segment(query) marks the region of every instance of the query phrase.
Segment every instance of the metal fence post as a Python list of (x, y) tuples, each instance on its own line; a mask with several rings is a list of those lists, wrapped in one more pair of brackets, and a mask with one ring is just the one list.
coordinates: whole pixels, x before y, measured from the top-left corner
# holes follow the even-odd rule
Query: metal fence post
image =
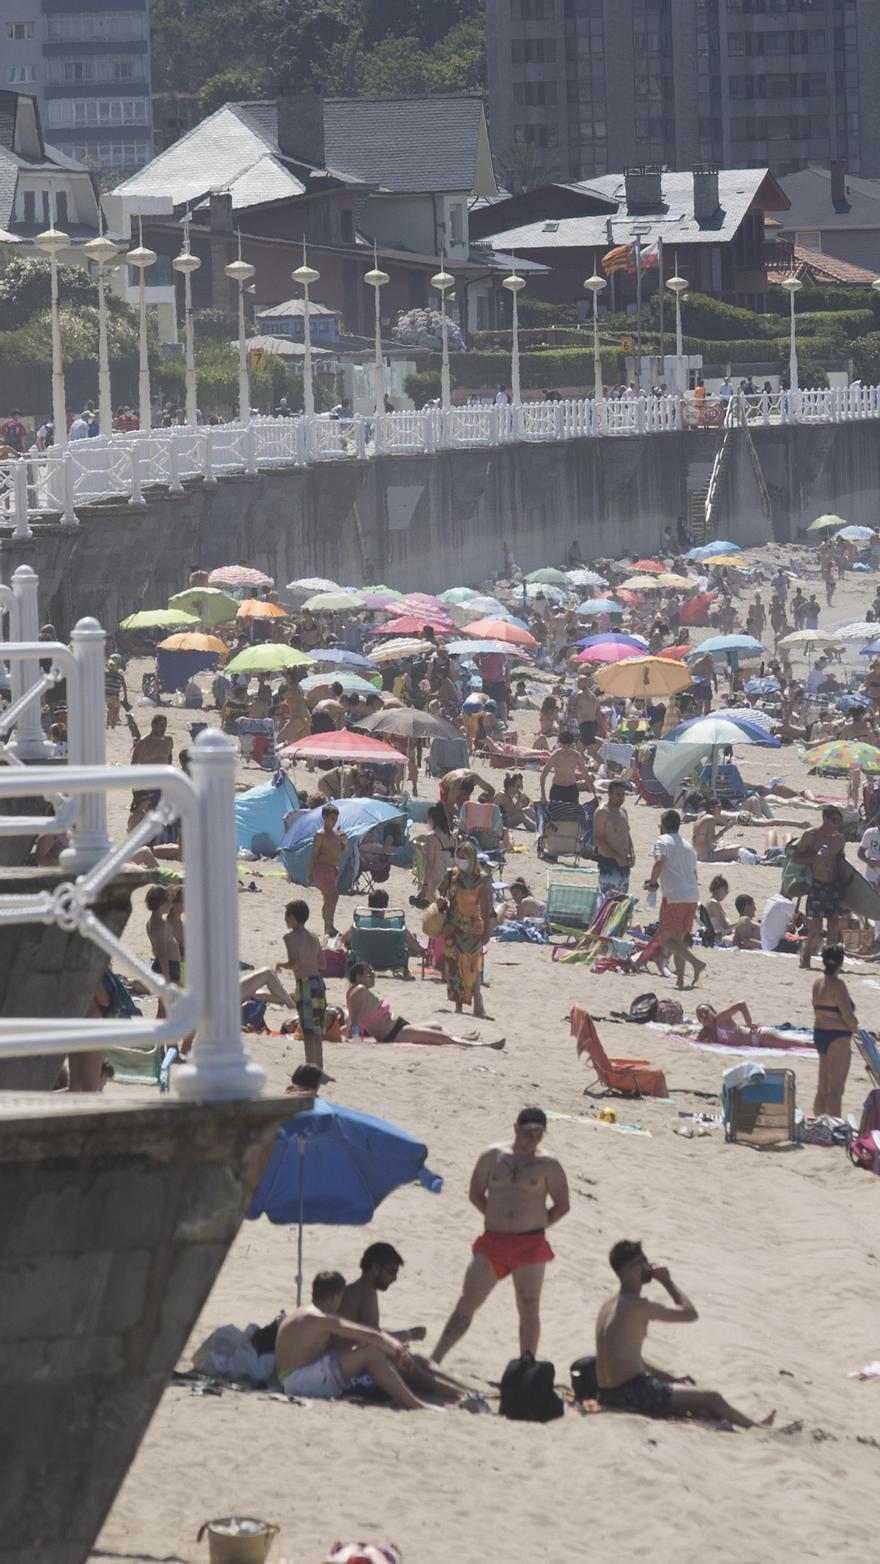
[[(35, 642), (39, 640), (38, 577), (30, 566), (22, 565), (12, 574), (11, 585), (17, 606), (15, 632), (17, 639), (26, 642)], [(40, 698), (36, 695), (19, 717), (9, 748), (20, 761), (40, 761), (49, 758), (52, 749), (45, 737), (40, 718)], [(11, 659), (10, 668), (11, 691), (13, 703), (25, 696), (39, 678), (39, 662), (37, 658)]]
[(237, 843), (234, 811), (235, 751), (228, 738), (215, 729), (202, 733), (190, 750), (190, 775), (198, 806), (193, 824), (187, 824), (184, 846), (187, 865), (187, 960), (191, 947), (202, 978), (206, 998), (191, 1059), (172, 1073), (172, 1090), (186, 1099), (251, 1098), (260, 1096), (266, 1081), (265, 1071), (252, 1059), (242, 1040), (239, 971)]
[(12, 467), (13, 493), (13, 510), (15, 521), (14, 540), (28, 540), (33, 536), (29, 525), (28, 504), (27, 464), (25, 457), (19, 457)]
[[(73, 701), (69, 701), (69, 759), (72, 766), (106, 766), (106, 740), (104, 683), (106, 635), (102, 627), (95, 618), (82, 618), (76, 625), (71, 636), (71, 649), (77, 665), (76, 688)], [(72, 832), (72, 845), (61, 853), (60, 862), (63, 868), (80, 873), (90, 868), (104, 857), (112, 845), (107, 830), (105, 791), (99, 789), (82, 795), (77, 820)]]
[(138, 444), (134, 443), (131, 448), (130, 455), (131, 481), (131, 491), (128, 503), (132, 507), (144, 506), (145, 502), (141, 487), (140, 462), (140, 449)]

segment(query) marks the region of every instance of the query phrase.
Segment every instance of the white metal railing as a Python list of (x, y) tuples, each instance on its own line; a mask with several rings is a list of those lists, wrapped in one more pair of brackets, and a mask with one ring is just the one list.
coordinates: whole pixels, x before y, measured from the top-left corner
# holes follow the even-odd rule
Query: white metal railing
[[(259, 1097), (266, 1073), (252, 1060), (242, 1041), (240, 1016), (237, 882), (234, 811), (235, 750), (226, 737), (213, 729), (200, 735), (190, 750), (190, 777), (165, 765), (117, 768), (72, 766), (64, 770), (64, 787), (69, 796), (84, 798), (118, 789), (153, 788), (161, 795), (158, 803), (121, 844), (112, 845), (78, 878), (38, 892), (0, 893), (0, 924), (53, 924), (95, 942), (110, 958), (127, 967), (164, 1005), (166, 1017), (119, 1022), (116, 1040), (133, 1046), (172, 1043), (196, 1032), (191, 1060), (175, 1069), (171, 1086), (181, 1097), (205, 1099)], [(133, 854), (175, 818), (182, 822), (187, 892), (187, 955), (184, 986), (168, 983), (106, 926), (95, 909), (102, 893), (124, 869)], [(104, 1019), (53, 1017), (0, 1017), (0, 1057), (71, 1053), (106, 1046), (108, 1031)], [(39, 766), (0, 772), (0, 799), (49, 793), (58, 783), (57, 769)], [(34, 827), (33, 817), (0, 816), (0, 834)]]
[[(0, 528), (12, 526), (16, 537), (30, 537), (30, 517), (60, 513), (63, 523), (76, 524), (76, 505), (123, 498), (133, 505), (144, 503), (144, 490), (156, 486), (178, 493), (186, 482), (215, 483), (219, 476), (335, 460), (362, 459), (381, 454), (404, 455), (532, 441), (552, 442), (595, 437), (659, 434), (724, 422), (721, 402), (709, 397), (702, 403), (673, 396), (642, 396), (615, 399), (483, 404), (394, 412), (375, 417), (256, 418), (249, 426), (232, 424), (137, 431), (78, 441), (0, 463)], [(880, 387), (855, 387), (756, 394), (743, 399), (744, 417), (751, 424), (831, 423), (880, 418)]]

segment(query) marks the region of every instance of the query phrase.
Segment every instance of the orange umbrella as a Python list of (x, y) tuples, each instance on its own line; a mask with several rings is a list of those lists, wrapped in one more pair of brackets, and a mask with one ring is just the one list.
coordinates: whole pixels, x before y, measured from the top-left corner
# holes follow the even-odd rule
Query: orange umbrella
[(463, 631), (463, 635), (477, 639), (505, 642), (515, 646), (537, 647), (539, 643), (530, 632), (504, 620), (484, 619), (468, 624)]
[(225, 656), (229, 649), (222, 640), (215, 636), (202, 632), (182, 632), (171, 636), (159, 643), (159, 649), (194, 652), (213, 652)]
[(634, 607), (640, 605), (643, 601), (642, 595), (629, 589), (617, 589), (616, 595), (617, 599), (628, 606)]
[(245, 599), (239, 605), (236, 616), (237, 619), (265, 619), (287, 617), (286, 612), (281, 606), (261, 600)]

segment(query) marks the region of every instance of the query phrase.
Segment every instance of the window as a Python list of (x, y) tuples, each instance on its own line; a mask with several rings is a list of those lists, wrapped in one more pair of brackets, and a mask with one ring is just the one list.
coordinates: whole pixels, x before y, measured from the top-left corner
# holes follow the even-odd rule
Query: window
[(788, 52), (788, 43), (789, 35), (781, 32), (769, 32), (763, 35), (764, 39), (764, 50), (765, 54), (783, 54)]
[(68, 199), (67, 192), (63, 191), (58, 191), (56, 195), (56, 221), (59, 228), (63, 231), (67, 229), (68, 223)]
[(802, 75), (800, 79), (800, 92), (803, 97), (814, 97), (823, 96), (826, 91), (826, 79), (825, 74), (816, 72)]
[(35, 194), (32, 190), (23, 192), (23, 219), (25, 224), (32, 225), (36, 223)]
[(824, 30), (815, 29), (806, 31), (806, 52), (811, 53), (824, 53), (826, 46), (826, 34)]
[(341, 238), (343, 243), (354, 243), (354, 222), (353, 213), (350, 208), (343, 208), (340, 213), (340, 228)]
[(135, 69), (133, 60), (114, 60), (112, 63), (112, 75), (114, 80), (132, 80), (135, 75)]
[(796, 78), (786, 75), (767, 75), (766, 80), (766, 95), (771, 98), (793, 96), (796, 91)]
[[(547, 63), (556, 59), (555, 39), (531, 38), (511, 40), (511, 57), (512, 63)], [(584, 38), (578, 40), (578, 48), (584, 53), (588, 52), (586, 45), (588, 40)]]
[(64, 154), (76, 160), (90, 165), (132, 170), (141, 167), (147, 162), (150, 152), (147, 142), (115, 143), (79, 141), (70, 142), (59, 140), (57, 145)]
[(47, 31), (50, 41), (88, 42), (140, 39), (145, 37), (145, 16), (143, 12), (117, 12), (108, 11), (92, 13), (52, 13), (47, 18)]
[(463, 217), (462, 206), (460, 202), (452, 203), (449, 209), (451, 242), (458, 245), (462, 244), (464, 239), (463, 228)]
[(6, 38), (17, 41), (31, 40), (34, 36), (34, 23), (29, 21), (27, 22), (8, 22), (6, 25)]
[(36, 67), (33, 65), (21, 65), (19, 66), (10, 66), (7, 75), (7, 79), (10, 83), (17, 84), (24, 84), (36, 82)]
[(48, 122), (50, 126), (107, 126), (117, 124), (148, 124), (146, 98), (99, 98), (52, 99), (48, 105)]
[(90, 81), (95, 79), (97, 62), (93, 59), (83, 60), (70, 60), (62, 62), (61, 79), (67, 82), (75, 82)]

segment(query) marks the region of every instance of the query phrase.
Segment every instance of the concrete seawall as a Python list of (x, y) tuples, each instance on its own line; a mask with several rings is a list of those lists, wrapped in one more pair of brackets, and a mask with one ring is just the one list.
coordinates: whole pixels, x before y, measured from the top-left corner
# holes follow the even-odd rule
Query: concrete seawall
[[(687, 513), (688, 495), (705, 485), (721, 437), (718, 430), (439, 452), (431, 456), (347, 460), (191, 486), (182, 496), (148, 491), (146, 505), (135, 509), (122, 502), (81, 508), (79, 529), (38, 522), (31, 543), (1, 542), (4, 578), (20, 563), (32, 564), (41, 577), (43, 611), (64, 635), (79, 616), (92, 613), (108, 626), (144, 604), (161, 605), (195, 567), (209, 569), (244, 557), (283, 584), (294, 577), (318, 575), (353, 583), (383, 580), (403, 590), (475, 582), (500, 573), (506, 541), (524, 570), (563, 558), (574, 537), (588, 559), (654, 550), (665, 525)], [(772, 534), (784, 541), (823, 510), (835, 510), (854, 522), (877, 522), (880, 487), (880, 423), (753, 428), (752, 434), (773, 503)], [(716, 513), (718, 532), (744, 545), (765, 542), (770, 532), (745, 434), (735, 432)]]

